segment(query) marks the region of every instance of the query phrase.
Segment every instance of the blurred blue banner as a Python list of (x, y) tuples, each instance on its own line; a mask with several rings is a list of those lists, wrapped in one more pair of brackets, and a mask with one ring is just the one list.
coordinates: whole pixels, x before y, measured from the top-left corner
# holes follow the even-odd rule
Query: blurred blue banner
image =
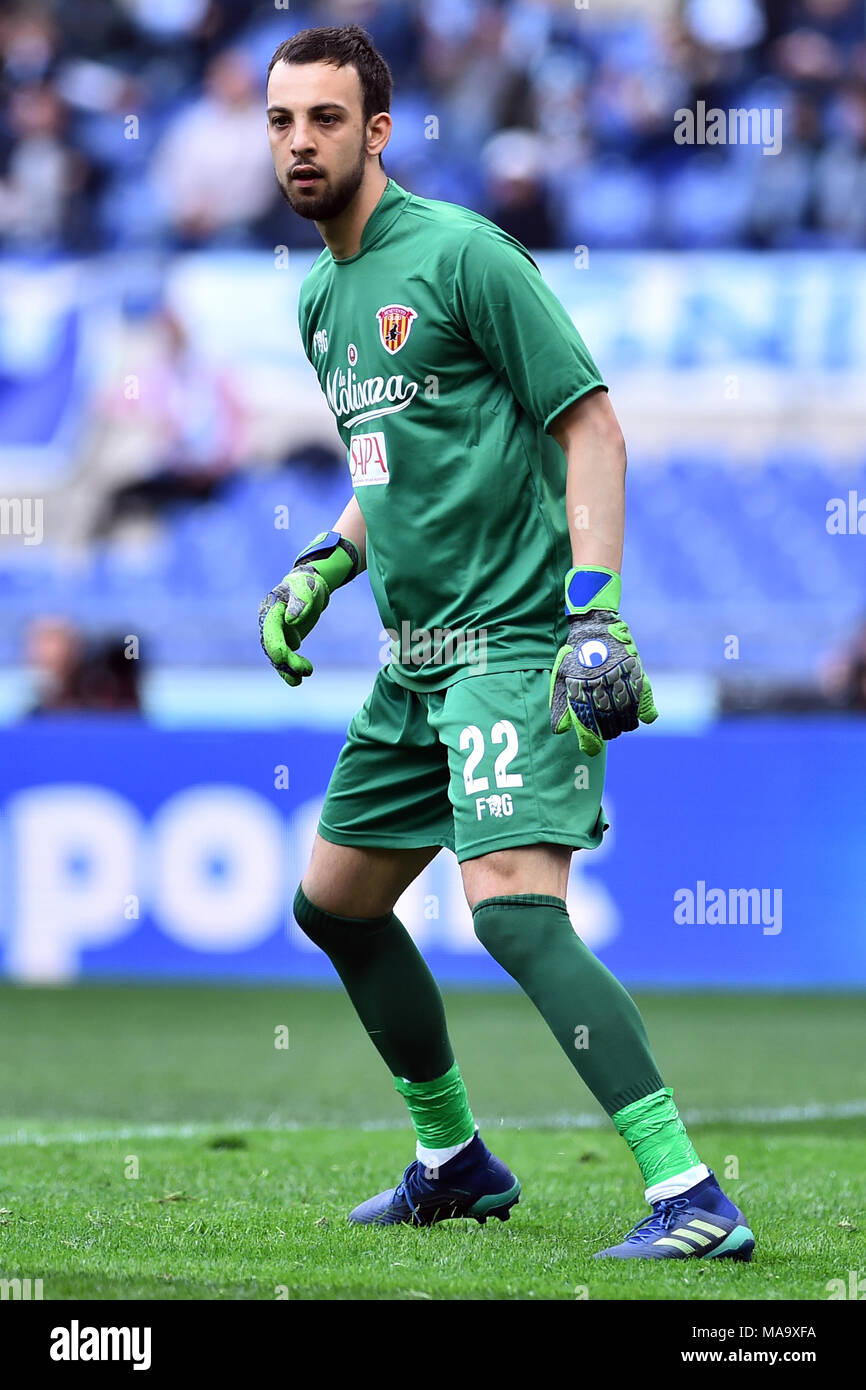
[[(63, 981), (96, 976), (336, 979), (329, 964), (289, 920), (292, 894), (305, 865), (320, 801), (342, 741), (338, 733), (309, 730), (219, 733), (154, 730), (138, 722), (91, 720), (36, 722), (0, 734), (0, 846), (2, 959), (7, 976), (24, 981)], [(810, 721), (729, 723), (700, 738), (634, 734), (611, 748), (606, 806), (612, 826), (600, 851), (577, 854), (568, 898), (573, 924), (613, 971), (632, 984), (764, 987), (866, 985), (863, 767), (866, 763), (866, 726), (842, 719), (828, 725)], [(441, 980), (503, 983), (507, 979), (474, 939), (455, 860), (443, 851), (397, 907)]]

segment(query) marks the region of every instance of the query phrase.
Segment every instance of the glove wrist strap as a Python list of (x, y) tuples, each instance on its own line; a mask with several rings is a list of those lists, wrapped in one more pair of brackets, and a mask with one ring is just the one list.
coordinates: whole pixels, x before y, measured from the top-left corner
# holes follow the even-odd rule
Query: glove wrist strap
[(621, 594), (621, 579), (617, 572), (599, 566), (579, 566), (571, 569), (565, 577), (565, 614), (570, 617), (583, 615), (592, 610), (603, 610), (618, 613)]
[(360, 556), (357, 548), (353, 542), (336, 531), (331, 531), (319, 534), (295, 559), (293, 568), (304, 566), (312, 567), (322, 578), (331, 592), (354, 579), (360, 571)]

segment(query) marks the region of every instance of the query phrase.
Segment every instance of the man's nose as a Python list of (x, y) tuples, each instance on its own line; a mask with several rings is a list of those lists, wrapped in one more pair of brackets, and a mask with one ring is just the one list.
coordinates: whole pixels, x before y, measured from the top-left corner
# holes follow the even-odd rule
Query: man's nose
[(309, 155), (314, 147), (312, 128), (301, 122), (296, 122), (291, 147), (294, 156)]

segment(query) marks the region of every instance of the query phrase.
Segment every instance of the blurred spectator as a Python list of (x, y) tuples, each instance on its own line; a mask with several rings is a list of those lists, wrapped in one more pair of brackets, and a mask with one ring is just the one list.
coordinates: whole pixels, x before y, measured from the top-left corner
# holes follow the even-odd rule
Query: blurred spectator
[(853, 711), (866, 712), (866, 619), (854, 635), (847, 650), (831, 661), (823, 673), (822, 687), (833, 703)]
[(37, 699), (30, 711), (31, 717), (87, 711), (112, 712), (140, 712), (138, 688), (140, 661), (128, 657), (123, 639), (96, 639), (86, 642), (79, 631), (63, 619), (46, 617), (34, 620), (27, 634), (26, 660), (33, 672)]
[(77, 707), (79, 696), (77, 687), (82, 655), (82, 641), (80, 633), (63, 619), (43, 618), (34, 621), (28, 631), (26, 646), (26, 662), (32, 669), (37, 698), (32, 713), (44, 713)]
[(17, 88), (12, 94), (9, 112), (10, 142), (0, 183), (0, 234), (11, 247), (27, 252), (55, 250), (62, 246), (75, 247), (83, 238), (81, 234), (86, 224), (86, 205), (80, 195), (86, 192), (90, 170), (83, 155), (72, 147), (67, 135), (65, 106), (51, 85), (41, 83)]
[(266, 212), (274, 197), (275, 181), (266, 137), (261, 74), (257, 74), (242, 51), (231, 49), (212, 61), (205, 75), (205, 94), (174, 120), (156, 152), (152, 172), (154, 186), (178, 243), (191, 246), (209, 241), (222, 245), (247, 241), (247, 227)]
[(866, 235), (866, 89), (852, 84), (840, 91), (835, 105), (835, 133), (828, 145), (817, 155), (815, 167), (815, 200), (818, 225), (835, 245), (861, 245)]
[(764, 160), (760, 173), (753, 181), (751, 205), (751, 228), (754, 241), (759, 246), (803, 245), (816, 224), (817, 208), (815, 184), (816, 156), (821, 147), (821, 119), (818, 104), (804, 93), (793, 97), (786, 111), (787, 126), (782, 150), (778, 156)]
[(209, 8), (209, 0), (119, 0), (120, 7), (126, 12), (141, 31), (159, 41), (165, 40), (175, 42), (198, 29), (204, 21)]
[(504, 130), (493, 137), (483, 149), (482, 158), (488, 181), (489, 217), (505, 231), (527, 246), (542, 250), (561, 245), (547, 203), (547, 193), (544, 181), (546, 161), (542, 139), (530, 131)]
[(10, 11), (0, 19), (0, 41), (3, 53), (3, 74), (6, 83), (27, 85), (44, 80), (55, 60), (58, 38), (56, 25), (48, 13), (33, 7)]
[(430, 110), (440, 115), (441, 138), (450, 143), (467, 145), (475, 151), (496, 128), (514, 123), (527, 115), (532, 103), (532, 93), (521, 66), (503, 60), (507, 18), (504, 9), (495, 7), (486, 0), (470, 5), (458, 0), (447, 0), (444, 4), (422, 9), (421, 19), (426, 32), (422, 54), (424, 73), (435, 94)]
[(686, 0), (685, 11), (686, 22), (697, 39), (709, 47), (724, 50), (737, 50), (751, 47), (758, 43), (766, 31), (766, 22), (759, 0), (727, 0), (726, 5), (719, 5), (716, 0)]
[(166, 309), (158, 318), (162, 341), (162, 355), (140, 375), (138, 397), (133, 404), (124, 400), (121, 408), (145, 416), (151, 434), (150, 467), (112, 491), (93, 531), (96, 536), (106, 536), (121, 520), (152, 516), (170, 503), (207, 501), (216, 495), (238, 466), (241, 444), (241, 415), (236, 396), (225, 374), (209, 366), (191, 346), (181, 322)]

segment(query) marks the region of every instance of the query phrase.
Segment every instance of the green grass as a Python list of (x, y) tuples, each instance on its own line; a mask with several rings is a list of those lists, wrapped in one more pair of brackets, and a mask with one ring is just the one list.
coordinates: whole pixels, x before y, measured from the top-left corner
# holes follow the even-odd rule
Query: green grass
[[(273, 1299), (284, 1289), (291, 1299), (573, 1299), (584, 1286), (591, 1299), (825, 1299), (828, 1280), (866, 1272), (866, 1051), (862, 1046), (862, 996), (639, 996), (654, 1044), (701, 1155), (722, 1175), (736, 1164), (739, 1175), (723, 1184), (746, 1211), (760, 1243), (752, 1265), (712, 1262), (618, 1264), (592, 1261), (593, 1251), (619, 1237), (645, 1211), (640, 1178), (628, 1154), (526, 1001), (516, 994), (452, 993), (447, 999), (453, 1039), (485, 1137), (522, 1178), (524, 1193), (510, 1223), (449, 1222), (428, 1230), (349, 1228), (344, 1214), (356, 1202), (396, 1180), (413, 1151), (402, 1104), (342, 995), (325, 991), (107, 987), (66, 991), (0, 989), (0, 1277), (42, 1278), (45, 1298)], [(275, 1028), (289, 1028), (289, 1049), (274, 1048)]]

